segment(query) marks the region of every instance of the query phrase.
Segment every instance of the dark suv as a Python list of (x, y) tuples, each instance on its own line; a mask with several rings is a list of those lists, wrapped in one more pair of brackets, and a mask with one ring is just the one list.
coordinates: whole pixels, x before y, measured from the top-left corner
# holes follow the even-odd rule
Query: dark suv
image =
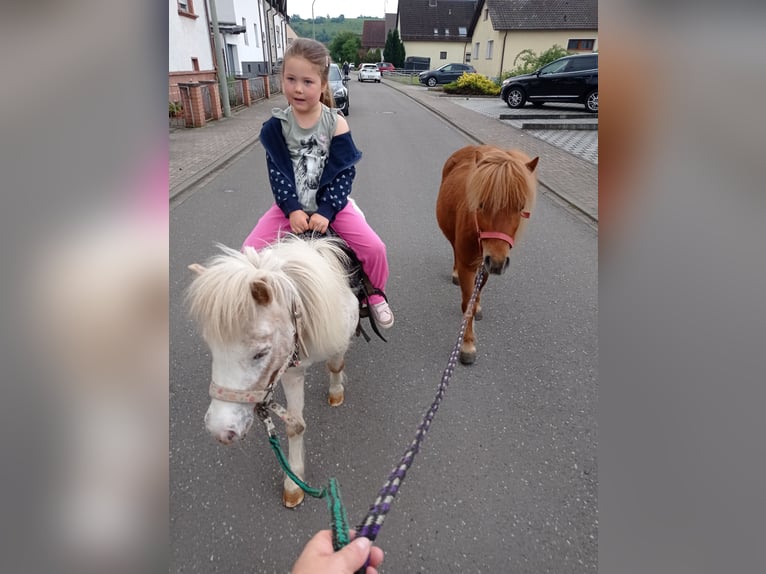
[(546, 102), (582, 103), (587, 111), (593, 113), (598, 113), (598, 53), (589, 53), (563, 57), (550, 63), (531, 74), (507, 78), (502, 84), (500, 97), (512, 108), (522, 108), (527, 101), (538, 106)]
[(335, 107), (340, 109), (345, 116), (349, 115), (350, 106), (348, 89), (344, 80), (338, 64), (332, 63), (329, 70), (328, 79), (331, 92), (335, 103)]

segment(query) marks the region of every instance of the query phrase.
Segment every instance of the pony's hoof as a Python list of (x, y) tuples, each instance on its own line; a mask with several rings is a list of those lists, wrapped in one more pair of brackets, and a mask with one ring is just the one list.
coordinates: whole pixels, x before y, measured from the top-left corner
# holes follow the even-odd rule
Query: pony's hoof
[(337, 407), (343, 404), (344, 400), (344, 393), (340, 393), (339, 395), (334, 395), (332, 394), (328, 395), (328, 402), (331, 407)]
[(283, 490), (283, 503), (286, 508), (295, 508), (303, 502), (305, 494), (299, 489), (295, 491), (291, 491)]
[(455, 285), (459, 285), (459, 279), (458, 275), (454, 274), (452, 276), (452, 283)]
[(471, 352), (461, 351), (459, 358), (460, 362), (465, 365), (470, 365), (474, 363), (476, 358), (476, 352)]
[(483, 313), (482, 309), (479, 309), (474, 312), (474, 319), (478, 321), (483, 319)]

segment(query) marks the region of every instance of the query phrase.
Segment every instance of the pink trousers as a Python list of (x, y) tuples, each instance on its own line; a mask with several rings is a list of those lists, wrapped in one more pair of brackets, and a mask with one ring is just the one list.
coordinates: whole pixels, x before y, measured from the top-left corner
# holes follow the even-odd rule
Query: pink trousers
[[(348, 203), (337, 215), (330, 225), (348, 244), (358, 257), (373, 286), (384, 292), (389, 274), (385, 244), (367, 222), (364, 215), (351, 199)], [(274, 242), (279, 236), (291, 232), (289, 220), (275, 203), (259, 220), (255, 227), (245, 240), (243, 246), (249, 246), (259, 249)], [(376, 304), (384, 299), (378, 295), (372, 295), (369, 299), (370, 304)]]

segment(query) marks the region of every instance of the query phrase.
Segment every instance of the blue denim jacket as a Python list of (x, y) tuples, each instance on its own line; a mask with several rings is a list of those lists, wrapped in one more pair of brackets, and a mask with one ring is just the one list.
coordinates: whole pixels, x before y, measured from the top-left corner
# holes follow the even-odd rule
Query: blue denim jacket
[[(317, 212), (332, 222), (336, 214), (346, 206), (356, 172), (355, 165), (362, 157), (362, 152), (356, 148), (350, 132), (332, 138), (327, 161), (320, 180), (316, 198), (318, 207)], [(260, 140), (266, 152), (267, 166), (269, 173), (269, 179), (276, 202), (287, 218), (292, 211), (303, 209), (298, 199), (292, 162), (282, 132), (281, 121), (277, 118), (271, 118), (263, 124), (260, 134)]]

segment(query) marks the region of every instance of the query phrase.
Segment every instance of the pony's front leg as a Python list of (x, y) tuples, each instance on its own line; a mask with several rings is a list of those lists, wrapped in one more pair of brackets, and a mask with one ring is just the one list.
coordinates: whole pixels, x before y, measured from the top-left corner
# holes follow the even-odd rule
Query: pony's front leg
[(329, 359), (326, 363), (329, 371), (329, 390), (328, 401), (331, 406), (336, 407), (341, 405), (344, 401), (344, 389), (345, 375), (344, 371), (345, 363), (344, 357), (346, 353), (339, 353)]
[[(459, 358), (461, 363), (467, 365), (474, 364), (476, 357), (476, 350), (474, 328), (474, 318), (476, 314), (481, 312), (480, 301), (480, 292), (476, 299), (472, 315), (468, 319)], [(461, 307), (463, 314), (465, 314), (475, 285), (475, 270), (464, 266), (458, 266), (458, 273), (462, 299)], [(486, 281), (486, 277), (482, 281), (482, 286)]]
[[(305, 422), (303, 418), (304, 398), (304, 367), (291, 367), (282, 375), (282, 384), (287, 403), (286, 407), (291, 418), (286, 425), (288, 440), (288, 462), (292, 470), (299, 478), (304, 479), (305, 475), (304, 454), (304, 444), (303, 440), (305, 428)], [(293, 508), (299, 505), (304, 500), (304, 493), (297, 484), (285, 476), (283, 491), (283, 502), (286, 507)]]

